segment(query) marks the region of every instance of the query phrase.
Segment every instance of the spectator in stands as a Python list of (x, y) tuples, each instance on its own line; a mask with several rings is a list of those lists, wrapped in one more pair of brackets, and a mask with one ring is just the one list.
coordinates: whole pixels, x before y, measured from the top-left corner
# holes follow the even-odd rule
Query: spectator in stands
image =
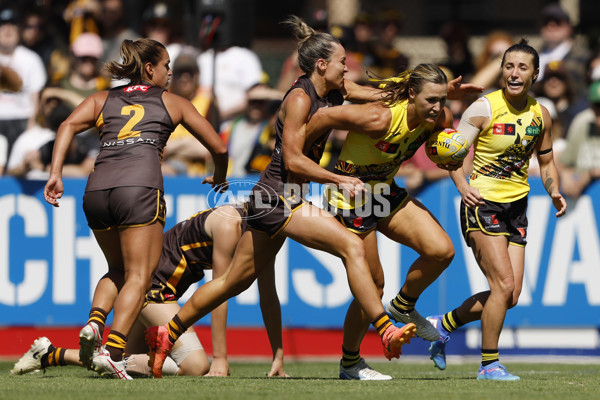
[(0, 12), (0, 64), (3, 70), (11, 70), (18, 74), (22, 84), (19, 90), (14, 92), (4, 91), (0, 92), (0, 134), (4, 135), (8, 142), (8, 153), (9, 157), (13, 145), (19, 135), (34, 123), (39, 92), (46, 82), (46, 69), (40, 56), (33, 51), (19, 44), (20, 38), (17, 15), (12, 9), (5, 9)]
[(595, 51), (588, 60), (586, 69), (587, 73), (586, 76), (587, 82), (591, 84), (592, 82), (596, 81), (600, 81), (600, 40), (598, 46)]
[(543, 44), (540, 54), (540, 74), (538, 81), (543, 79), (547, 64), (553, 61), (563, 61), (566, 69), (573, 85), (575, 97), (586, 96), (586, 87), (585, 78), (586, 74), (585, 65), (590, 56), (589, 50), (574, 40), (574, 28), (566, 11), (557, 3), (551, 3), (544, 7), (540, 13), (541, 25), (540, 33), (543, 40)]
[(570, 126), (567, 137), (567, 144), (559, 159), (559, 164), (561, 175), (562, 191), (567, 196), (576, 199), (584, 192), (588, 185), (600, 177), (600, 80), (590, 84), (588, 96), (590, 107), (578, 114)]
[(552, 135), (553, 139), (560, 138), (566, 138), (569, 127), (576, 115), (588, 107), (587, 98), (577, 97), (570, 77), (563, 61), (552, 61), (546, 65), (543, 78), (534, 88), (536, 96), (541, 103), (545, 105), (545, 101), (551, 101), (553, 106), (556, 110), (556, 118), (553, 118)]
[(473, 61), (473, 57), (468, 45), (469, 35), (467, 28), (464, 24), (457, 22), (448, 22), (441, 27), (440, 34), (446, 45), (447, 53), (447, 58), (444, 64), (451, 71), (455, 77), (462, 76), (465, 80), (469, 80), (475, 70)]
[(176, 23), (169, 7), (166, 2), (158, 2), (153, 4), (142, 13), (142, 32), (144, 37), (152, 39), (164, 44), (171, 59), (176, 60), (184, 45), (177, 39), (176, 30), (181, 24)]
[(396, 43), (400, 33), (403, 15), (395, 10), (386, 10), (378, 15), (376, 22), (376, 27), (377, 39), (371, 48), (373, 59), (373, 63), (368, 66), (369, 71), (373, 72), (376, 76), (384, 78), (394, 76), (406, 70), (409, 65), (409, 58), (401, 52)]
[(90, 33), (86, 32), (79, 35), (75, 40), (70, 47), (70, 71), (68, 75), (59, 82), (59, 86), (66, 90), (76, 93), (83, 99), (98, 91), (110, 88), (110, 78), (101, 74), (101, 65), (99, 60), (103, 57), (103, 53), (102, 40), (100, 36), (94, 33)]
[(127, 39), (134, 40), (140, 37), (139, 33), (130, 28), (127, 23), (128, 19), (125, 13), (124, 8), (123, 0), (102, 0), (102, 10), (100, 22), (101, 24), (100, 36), (102, 37), (104, 50), (102, 60), (100, 61), (120, 60), (120, 47), (123, 40)]
[(356, 59), (361, 63), (364, 68), (368, 68), (375, 63), (375, 57), (373, 53), (373, 49), (377, 39), (375, 33), (375, 18), (370, 13), (364, 12), (360, 12), (356, 17), (351, 31), (352, 35), (345, 46), (347, 53), (351, 52), (355, 55)]
[(48, 32), (47, 27), (47, 21), (42, 11), (38, 9), (34, 9), (26, 11), (21, 22), (21, 42), (24, 46), (37, 53), (41, 58), (45, 66), (50, 66), (52, 54), (60, 44), (61, 48), (64, 44), (60, 42), (61, 37), (55, 37)]
[(504, 53), (514, 42), (512, 35), (505, 31), (494, 31), (487, 35), (481, 52), (475, 61), (475, 70), (473, 76), (469, 81), (474, 84), (480, 85), (485, 87), (487, 92), (491, 92), (499, 89), (502, 83), (501, 74), (501, 60)]
[(217, 108), (219, 112), (219, 118), (222, 122), (243, 114), (247, 104), (246, 91), (254, 85), (261, 82), (263, 78), (262, 64), (257, 54), (248, 48), (236, 46), (231, 46), (224, 49), (216, 49), (210, 48), (202, 52), (198, 58), (198, 63), (201, 71), (200, 82), (202, 89), (210, 91), (214, 93)]
[(42, 157), (40, 149), (46, 144), (54, 140), (59, 126), (68, 116), (72, 109), (65, 104), (62, 100), (56, 97), (44, 97), (43, 92), (40, 101), (40, 105), (36, 124), (22, 133), (18, 138), (15, 143), (6, 167), (6, 174), (29, 179), (47, 179), (48, 175)]
[[(169, 138), (163, 154), (162, 170), (164, 175), (179, 175), (197, 176), (207, 174), (211, 166), (211, 157), (207, 149), (189, 133), (185, 127), (178, 125)], [(179, 95), (189, 100), (203, 117), (207, 117), (211, 112), (211, 93), (199, 87), (200, 71), (196, 60), (198, 55), (189, 48), (185, 48), (172, 64), (173, 74), (170, 85), (169, 91)]]
[(85, 32), (87, 32), (99, 34), (101, 22), (103, 17), (101, 0), (71, 0), (65, 9), (63, 15), (65, 20), (69, 25), (69, 37), (68, 41), (71, 45), (79, 35)]
[(248, 105), (244, 114), (231, 120), (224, 124), (220, 134), (224, 142), (228, 145), (230, 160), (229, 174), (235, 177), (243, 176), (249, 173), (262, 172), (270, 161), (275, 139), (275, 115), (283, 97), (284, 93), (271, 88), (266, 84), (262, 83), (254, 86), (248, 90)]

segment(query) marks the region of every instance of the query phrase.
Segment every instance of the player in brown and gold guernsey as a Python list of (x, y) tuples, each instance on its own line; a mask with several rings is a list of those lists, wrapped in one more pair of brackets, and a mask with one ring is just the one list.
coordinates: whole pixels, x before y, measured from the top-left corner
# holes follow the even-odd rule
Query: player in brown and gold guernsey
[(303, 200), (299, 189), (291, 184), (309, 182), (332, 183), (354, 193), (364, 190), (362, 182), (356, 178), (338, 175), (321, 168), (316, 162), (321, 156), (323, 138), (309, 142), (305, 141), (305, 124), (319, 107), (340, 105), (342, 98), (372, 100), (375, 92), (343, 80), (347, 71), (344, 48), (332, 35), (315, 31), (299, 18), (293, 17), (286, 22), (294, 31), (299, 42), (298, 51), (299, 65), (305, 74), (287, 93), (278, 114), (276, 143), (271, 162), (250, 195), (248, 221), (250, 229), (242, 235), (229, 269), (225, 275), (200, 287), (166, 326), (155, 326), (146, 333), (155, 377), (160, 376), (162, 364), (172, 345), (186, 329), (222, 302), (246, 289), (275, 256), (287, 237), (309, 247), (329, 252), (341, 258), (345, 266), (351, 291), (380, 335), (385, 356), (389, 359), (399, 357), (402, 346), (414, 336), (415, 324), (408, 324), (399, 329), (393, 325), (386, 314), (369, 270), (363, 243), (325, 211)]
[[(75, 134), (95, 126), (100, 131), (101, 147), (93, 171), (89, 176), (84, 196), (83, 207), (90, 227), (108, 262), (109, 271), (99, 282), (95, 291), (88, 324), (80, 331), (80, 357), (83, 364), (90, 367), (93, 358), (95, 369), (100, 373), (111, 374), (121, 379), (131, 379), (124, 369), (123, 354), (128, 335), (141, 309), (161, 252), (165, 214), (163, 181), (160, 167), (161, 153), (170, 134), (178, 124), (182, 124), (210, 151), (215, 163), (215, 174), (203, 180), (220, 190), (225, 186), (228, 159), (226, 146), (205, 118), (200, 115), (189, 101), (165, 90), (172, 75), (168, 53), (161, 43), (148, 39), (124, 40), (121, 46), (121, 62), (112, 61), (106, 67), (115, 78), (128, 80), (129, 84), (93, 94), (83, 101), (60, 126), (53, 153), (49, 179), (44, 190), (44, 197), (51, 205), (58, 206), (64, 191), (61, 175), (66, 153)], [(107, 314), (113, 309), (114, 313), (113, 323), (104, 349), (98, 347)]]
[[(226, 272), (241, 234), (246, 228), (246, 214), (243, 206), (224, 205), (216, 208), (202, 211), (175, 225), (165, 233), (161, 257), (153, 278), (152, 286), (145, 297), (147, 301), (130, 333), (125, 352), (127, 359), (126, 372), (131, 375), (151, 375), (143, 332), (147, 327), (168, 322), (180, 309), (178, 301), (191, 286), (204, 278), (206, 270), (212, 270), (214, 279)], [(170, 355), (163, 367), (163, 375), (210, 376), (228, 376), (230, 372), (226, 344), (227, 306), (226, 302), (211, 312), (211, 323), (213, 358), (211, 363), (192, 327), (182, 335), (171, 350)], [(280, 304), (275, 287), (275, 272), (272, 266), (263, 271), (257, 279), (262, 315), (273, 353), (273, 361), (267, 377), (287, 377), (284, 368)], [(35, 340), (30, 349), (14, 365), (10, 375), (20, 375), (59, 366), (82, 366), (78, 350), (56, 347), (46, 336)]]

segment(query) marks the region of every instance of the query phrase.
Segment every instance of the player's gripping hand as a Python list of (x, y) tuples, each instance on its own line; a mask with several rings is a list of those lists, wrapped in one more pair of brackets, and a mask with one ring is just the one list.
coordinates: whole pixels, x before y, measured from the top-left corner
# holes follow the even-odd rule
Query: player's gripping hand
[(223, 193), (227, 191), (229, 183), (225, 180), (221, 182), (217, 182), (214, 180), (214, 176), (207, 176), (202, 182), (204, 184), (206, 183), (210, 184), (212, 188), (216, 191), (220, 193)]

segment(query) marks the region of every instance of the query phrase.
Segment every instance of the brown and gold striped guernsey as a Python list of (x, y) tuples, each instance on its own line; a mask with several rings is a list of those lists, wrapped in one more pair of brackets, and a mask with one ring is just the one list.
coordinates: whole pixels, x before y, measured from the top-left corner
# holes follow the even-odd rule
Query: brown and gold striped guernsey
[(143, 186), (163, 190), (163, 181), (160, 164), (162, 152), (169, 136), (175, 127), (162, 100), (163, 88), (143, 84), (116, 87), (108, 91), (108, 96), (96, 123), (100, 136), (100, 151), (95, 162), (94, 171), (90, 174), (87, 184), (86, 191), (102, 190), (125, 186)]
[[(204, 277), (206, 269), (212, 269), (213, 245), (213, 239), (209, 236), (204, 227), (207, 219), (215, 210), (209, 209), (195, 214), (186, 220), (178, 223), (165, 233), (161, 258), (152, 280), (152, 286), (147, 295), (147, 301), (159, 303), (177, 301), (191, 285), (199, 281)], [(240, 208), (236, 208), (242, 218), (244, 211)]]
[[(277, 117), (276, 124), (276, 142), (270, 163), (261, 175), (260, 182), (268, 186), (273, 189), (278, 193), (282, 193), (284, 183), (288, 182), (288, 175), (284, 163), (282, 148), (283, 122)], [(343, 96), (339, 90), (330, 91), (326, 97), (319, 97), (311, 80), (305, 74), (297, 79), (293, 86), (289, 89), (284, 98), (293, 90), (299, 88), (303, 90), (309, 97), (311, 101), (311, 106), (309, 114), (309, 118), (320, 108), (341, 105), (344, 101)], [(329, 131), (312, 143), (306, 155), (318, 164), (322, 156), (329, 133)], [(262, 186), (259, 185), (253, 189), (255, 196)]]

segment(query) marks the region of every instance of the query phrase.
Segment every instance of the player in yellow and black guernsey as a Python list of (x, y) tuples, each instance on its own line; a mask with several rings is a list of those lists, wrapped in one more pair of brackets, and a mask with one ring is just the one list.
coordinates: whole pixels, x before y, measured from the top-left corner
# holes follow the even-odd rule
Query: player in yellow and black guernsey
[(567, 205), (559, 190), (558, 174), (553, 159), (551, 133), (551, 119), (547, 110), (527, 93), (539, 75), (539, 57), (536, 50), (522, 40), (505, 51), (501, 65), (503, 88), (487, 95), (472, 104), (462, 116), (458, 129), (474, 146), (474, 165), (468, 183), (463, 168), (449, 173), (461, 195), (460, 217), (462, 232), (489, 284), (490, 290), (474, 294), (459, 307), (445, 314), (430, 318), (440, 333), (440, 340), (433, 342), (430, 350), (432, 359), (438, 368), (445, 369), (445, 344), (451, 332), (469, 322), (480, 319), (482, 328), (481, 352), (482, 360), (476, 379), (512, 381), (521, 379), (506, 370), (499, 360), (498, 343), (507, 309), (516, 306), (522, 287), (528, 222), (526, 215), (528, 192), (527, 172), (530, 158), (536, 151), (543, 183), (557, 211), (556, 217), (563, 216)]
[[(414, 324), (408, 324), (400, 328), (393, 325), (386, 314), (370, 272), (363, 244), (332, 217), (321, 209), (301, 199), (303, 193), (285, 189), (305, 182), (332, 183), (360, 192), (364, 186), (359, 179), (335, 174), (320, 167), (316, 162), (322, 154), (323, 134), (316, 140), (306, 140), (306, 125), (317, 109), (340, 104), (343, 98), (369, 100), (374, 88), (357, 89), (358, 85), (345, 81), (344, 76), (347, 71), (345, 50), (338, 40), (328, 33), (317, 32), (298, 17), (293, 16), (284, 22), (293, 30), (298, 42), (298, 63), (305, 74), (286, 95), (277, 114), (277, 139), (271, 162), (251, 192), (248, 211), (250, 229), (243, 233), (228, 272), (220, 279), (208, 282), (200, 287), (167, 326), (155, 326), (150, 331), (156, 333), (150, 351), (155, 377), (160, 376), (161, 366), (169, 349), (182, 332), (220, 303), (246, 289), (265, 267), (265, 262), (273, 260), (287, 237), (309, 247), (325, 251), (342, 258), (351, 290), (361, 305), (360, 312), (365, 314), (379, 333), (384, 353), (388, 359), (400, 357), (401, 348), (414, 334)], [(360, 357), (353, 357), (354, 364), (364, 365)]]
[[(481, 92), (483, 88), (468, 84), (460, 85), (460, 78), (449, 83), (443, 71), (434, 64), (420, 64), (413, 69), (382, 82), (385, 94), (380, 102), (347, 105), (319, 110), (307, 126), (308, 136), (318, 135), (322, 129), (345, 129), (349, 131), (336, 165), (335, 173), (360, 178), (369, 192), (364, 196), (351, 198), (348, 194), (334, 188), (328, 192), (326, 208), (351, 231), (360, 236), (369, 255), (369, 267), (374, 280), (383, 294), (384, 276), (383, 267), (378, 255), (377, 236), (378, 231), (394, 241), (410, 247), (420, 255), (410, 267), (400, 291), (386, 307), (388, 314), (398, 322), (415, 323), (418, 336), (430, 341), (439, 338), (437, 330), (415, 308), (420, 296), (449, 265), (454, 255), (454, 247), (448, 235), (426, 207), (393, 180), (401, 164), (412, 157), (433, 132), (452, 126), (452, 115), (445, 105), (447, 97), (460, 98), (468, 93)], [(343, 367), (348, 353), (357, 353), (369, 322), (362, 319), (358, 304), (353, 301), (348, 310), (344, 327)], [(440, 165), (444, 170), (451, 166)]]

